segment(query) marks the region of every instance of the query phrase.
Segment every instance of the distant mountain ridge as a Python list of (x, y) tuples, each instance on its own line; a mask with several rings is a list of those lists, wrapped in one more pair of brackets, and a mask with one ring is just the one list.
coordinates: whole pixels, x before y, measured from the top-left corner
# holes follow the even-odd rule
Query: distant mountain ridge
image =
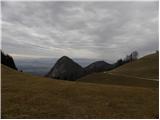
[(84, 76), (85, 72), (83, 68), (77, 63), (73, 61), (73, 60), (66, 56), (64, 56), (60, 58), (55, 64), (46, 76), (52, 78), (67, 80), (75, 80), (83, 76)]
[(109, 64), (104, 61), (97, 61), (93, 63), (84, 68), (87, 75), (88, 74), (95, 72), (101, 72), (109, 70), (114, 66), (110, 64)]
[[(50, 71), (53, 66), (51, 65), (54, 65), (57, 61), (60, 58), (54, 58), (50, 57), (48, 58), (44, 58), (28, 59), (19, 59), (15, 58), (14, 61), (16, 65), (17, 68), (21, 70), (23, 70), (23, 72), (25, 72), (29, 73), (33, 75), (44, 76)], [(95, 59), (91, 59), (81, 58), (83, 59), (79, 58), (73, 58), (73, 60), (81, 66), (84, 67), (88, 66), (89, 64), (97, 60)]]
[(77, 63), (70, 58), (66, 56), (64, 56), (60, 58), (51, 69), (46, 76), (47, 77), (58, 79), (67, 80), (76, 80), (88, 74), (95, 72), (100, 72), (109, 70), (112, 66), (112, 65), (107, 63), (104, 61), (98, 61), (91, 64), (84, 68), (82, 67)]

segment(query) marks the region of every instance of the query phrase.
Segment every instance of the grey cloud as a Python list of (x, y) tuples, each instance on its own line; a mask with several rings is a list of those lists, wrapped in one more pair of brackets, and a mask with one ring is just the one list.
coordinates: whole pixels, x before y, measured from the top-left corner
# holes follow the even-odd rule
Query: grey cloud
[(91, 58), (108, 59), (113, 61), (125, 56), (125, 55), (134, 50), (138, 50), (141, 56), (148, 53), (158, 49), (158, 2), (154, 1), (150, 2), (53, 2), (11, 2), (2, 2), (2, 48), (9, 53), (16, 55), (21, 54), (25, 55), (38, 56), (60, 57), (63, 55), (67, 55), (71, 57)]

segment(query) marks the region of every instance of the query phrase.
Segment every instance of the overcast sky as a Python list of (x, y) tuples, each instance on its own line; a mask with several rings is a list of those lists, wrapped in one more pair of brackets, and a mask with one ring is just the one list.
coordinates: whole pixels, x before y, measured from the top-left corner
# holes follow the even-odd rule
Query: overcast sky
[(158, 2), (154, 1), (150, 2), (52, 2), (11, 2), (2, 2), (2, 50), (7, 53), (11, 54), (12, 56), (17, 58), (30, 57), (51, 57), (56, 58), (60, 57), (64, 55), (74, 58), (90, 58), (107, 59), (111, 61), (114, 61), (120, 58), (122, 58), (127, 54), (134, 50), (137, 50), (141, 56), (153, 52), (158, 49)]

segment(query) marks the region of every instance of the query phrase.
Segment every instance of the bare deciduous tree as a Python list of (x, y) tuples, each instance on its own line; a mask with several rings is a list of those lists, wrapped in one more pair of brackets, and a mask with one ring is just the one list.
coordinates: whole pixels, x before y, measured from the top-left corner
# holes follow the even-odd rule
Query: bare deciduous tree
[(128, 62), (136, 60), (138, 57), (138, 52), (137, 51), (133, 51), (131, 54), (126, 56), (125, 61)]
[(131, 57), (132, 60), (136, 60), (138, 57), (138, 52), (137, 51), (133, 51), (131, 54), (132, 59)]

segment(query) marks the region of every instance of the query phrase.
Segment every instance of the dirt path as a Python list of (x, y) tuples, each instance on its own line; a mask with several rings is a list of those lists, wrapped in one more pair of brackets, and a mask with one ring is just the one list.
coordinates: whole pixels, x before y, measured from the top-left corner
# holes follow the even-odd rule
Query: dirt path
[(140, 77), (133, 76), (121, 74), (112, 73), (108, 73), (108, 74), (120, 76), (133, 78), (141, 79), (146, 80), (159, 81), (159, 79), (153, 79)]

